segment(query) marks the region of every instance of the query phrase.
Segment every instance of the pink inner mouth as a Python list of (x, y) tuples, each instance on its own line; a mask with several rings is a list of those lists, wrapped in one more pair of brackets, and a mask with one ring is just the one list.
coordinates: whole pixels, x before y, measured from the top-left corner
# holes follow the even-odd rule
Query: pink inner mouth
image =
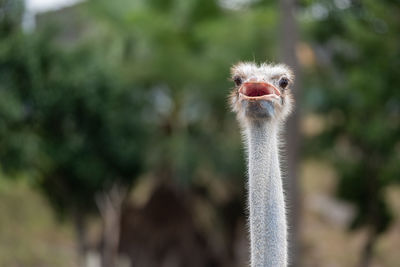
[(257, 97), (274, 94), (279, 96), (280, 94), (279, 89), (278, 91), (275, 87), (268, 83), (244, 83), (240, 89), (239, 92), (248, 97)]

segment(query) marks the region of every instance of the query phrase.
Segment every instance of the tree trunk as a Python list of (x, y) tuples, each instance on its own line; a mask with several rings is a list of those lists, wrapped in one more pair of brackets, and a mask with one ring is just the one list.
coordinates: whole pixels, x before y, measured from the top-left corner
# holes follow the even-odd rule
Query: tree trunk
[[(367, 185), (367, 195), (369, 196), (367, 204), (368, 208), (367, 214), (368, 218), (367, 225), (369, 227), (367, 235), (368, 235), (366, 242), (363, 249), (361, 253), (360, 263), (360, 267), (367, 267), (371, 266), (371, 262), (373, 255), (373, 249), (379, 233), (378, 232), (379, 225), (381, 224), (381, 219), (378, 206), (379, 198), (379, 184), (376, 172), (372, 168), (367, 172), (371, 175), (368, 176), (366, 181)], [(374, 161), (368, 163), (368, 166), (374, 166)], [(368, 154), (371, 156), (372, 153)]]
[(280, 0), (280, 22), (281, 60), (292, 68), (296, 76), (295, 84), (293, 88), (293, 92), (296, 102), (297, 107), (288, 120), (285, 132), (286, 134), (286, 154), (287, 166), (283, 166), (287, 171), (284, 187), (286, 192), (288, 212), (289, 238), (289, 260), (290, 266), (300, 266), (298, 234), (299, 228), (299, 213), (301, 208), (299, 194), (299, 189), (297, 177), (299, 157), (299, 150), (301, 139), (299, 129), (299, 124), (301, 100), (301, 80), (296, 53), (296, 45), (298, 41), (298, 33), (297, 24), (295, 16), (296, 8), (295, 0)]
[(377, 236), (376, 231), (372, 229), (369, 233), (368, 236), (368, 238), (365, 245), (361, 256), (360, 267), (369, 267), (371, 264), (371, 262), (373, 254), (373, 249)]
[(74, 213), (73, 217), (77, 243), (77, 247), (79, 266), (85, 267), (85, 260), (87, 252), (86, 228), (86, 222), (82, 211), (78, 210), (77, 209)]
[(123, 187), (115, 185), (108, 191), (103, 193), (96, 198), (96, 202), (103, 220), (103, 227), (102, 258), (102, 267), (113, 267), (117, 266), (118, 260), (118, 252), (120, 236), (120, 229), (121, 215), (122, 205), (125, 198), (127, 194), (127, 190)]

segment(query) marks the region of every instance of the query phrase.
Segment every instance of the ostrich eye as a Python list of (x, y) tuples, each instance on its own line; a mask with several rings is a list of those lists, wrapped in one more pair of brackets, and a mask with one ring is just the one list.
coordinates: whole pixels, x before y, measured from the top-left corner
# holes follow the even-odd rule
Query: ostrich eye
[(283, 89), (284, 89), (288, 86), (289, 82), (290, 81), (286, 78), (284, 77), (280, 79), (279, 82), (279, 86)]
[(236, 77), (233, 78), (233, 80), (237, 86), (240, 86), (242, 83), (242, 78), (236, 76)]

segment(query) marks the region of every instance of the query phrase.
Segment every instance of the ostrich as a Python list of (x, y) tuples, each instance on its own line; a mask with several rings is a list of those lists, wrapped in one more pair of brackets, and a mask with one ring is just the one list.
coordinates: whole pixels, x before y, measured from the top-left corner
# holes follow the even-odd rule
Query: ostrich
[(230, 96), (231, 109), (237, 114), (237, 118), (241, 127), (248, 158), (248, 189), (251, 263), (251, 267), (287, 267), (287, 233), (286, 214), (279, 159), (279, 135), (282, 124), (291, 111), (294, 102), (289, 87), (295, 77), (287, 66), (280, 64), (276, 65), (270, 64), (238, 63), (230, 69), (235, 86)]

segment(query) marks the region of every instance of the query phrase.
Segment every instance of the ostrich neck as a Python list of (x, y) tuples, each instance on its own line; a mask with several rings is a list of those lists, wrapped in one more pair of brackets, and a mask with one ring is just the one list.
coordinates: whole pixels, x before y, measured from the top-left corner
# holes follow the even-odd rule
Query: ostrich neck
[(270, 122), (251, 121), (247, 126), (248, 153), (249, 187), (250, 232), (251, 246), (251, 267), (287, 267), (287, 236), (285, 208), (278, 154), (278, 123)]

